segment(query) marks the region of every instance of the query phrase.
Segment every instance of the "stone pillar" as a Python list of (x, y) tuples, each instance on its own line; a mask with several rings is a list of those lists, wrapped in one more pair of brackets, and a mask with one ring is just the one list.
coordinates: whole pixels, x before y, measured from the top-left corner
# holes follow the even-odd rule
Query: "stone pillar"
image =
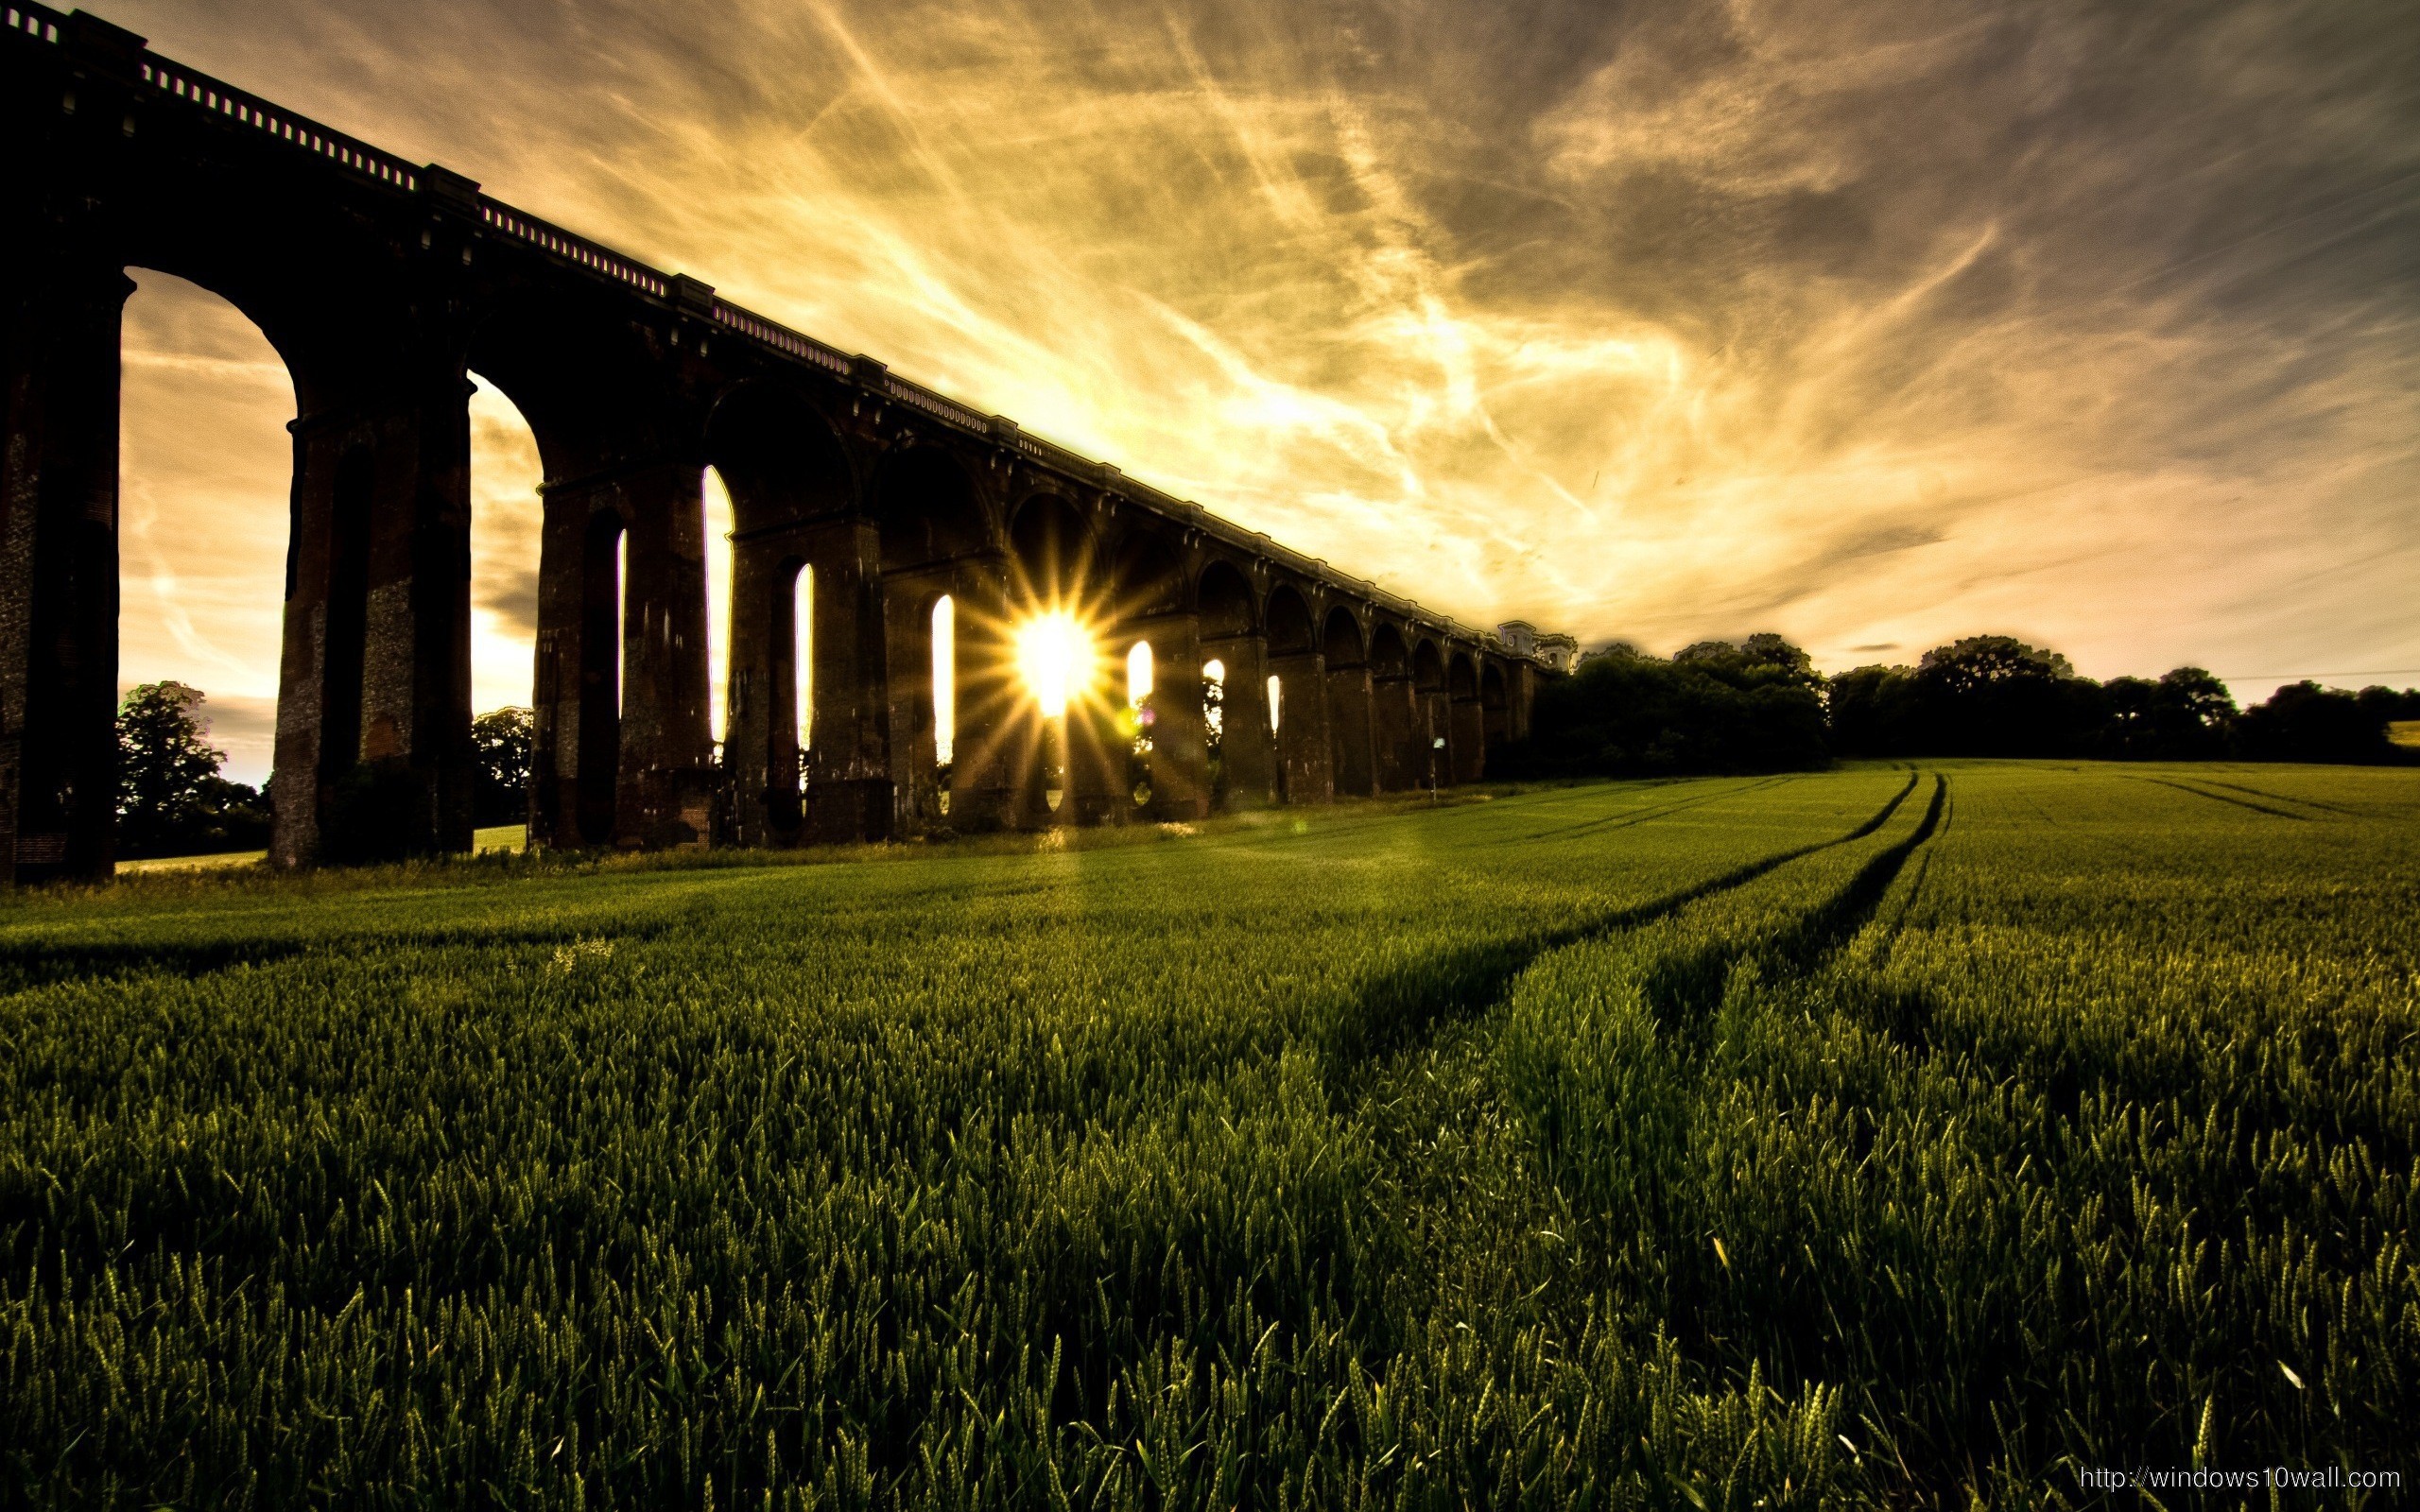
[(956, 691), (956, 730), (950, 776), (949, 827), (969, 833), (1040, 824), (1026, 803), (1040, 740), (1039, 724), (1029, 700), (1021, 697), (1008, 626), (1008, 578), (1003, 562), (989, 555), (959, 563), (953, 593)]
[(883, 578), (890, 779), (893, 833), (915, 834), (947, 823), (941, 799), (944, 790), (938, 765), (936, 689), (933, 679), (933, 613), (938, 601), (956, 586), (956, 570), (945, 565), (893, 572)]
[(1209, 811), (1210, 777), (1202, 699), (1201, 653), (1198, 615), (1170, 613), (1135, 623), (1132, 635), (1151, 644), (1153, 661), (1152, 691), (1144, 704), (1151, 745), (1149, 762), (1151, 818), (1168, 821), (1186, 821), (1206, 816)]
[(540, 486), (543, 505), (538, 625), (533, 679), (531, 845), (571, 849), (610, 844), (612, 839), (619, 741), (620, 650), (616, 637), (615, 557), (623, 527), (621, 517), (595, 488), (550, 483)]
[(1382, 673), (1373, 670), (1371, 678), (1372, 730), (1376, 790), (1380, 792), (1403, 792), (1423, 784), (1425, 766), (1416, 748), (1420, 741), (1416, 694), (1409, 673)]
[(1530, 733), (1537, 686), (1538, 670), (1534, 663), (1522, 660), (1509, 666), (1507, 714), (1508, 738), (1514, 741), (1526, 739)]
[(26, 882), (110, 876), (115, 850), (118, 561), (119, 339), (124, 300), (134, 286), (112, 262), (97, 260), (9, 289), (9, 327), (0, 340), (6, 358), (6, 427), (0, 454), (0, 877)]
[[(1439, 688), (1421, 691), (1419, 695), (1422, 765), (1418, 776), (1423, 785), (1444, 786), (1454, 782), (1451, 702), (1444, 691)], [(1442, 749), (1435, 744), (1441, 739), (1445, 743)]]
[(1203, 660), (1218, 659), (1224, 666), (1221, 745), (1225, 807), (1236, 810), (1261, 809), (1278, 801), (1278, 767), (1276, 745), (1270, 729), (1267, 686), (1269, 662), (1264, 635), (1239, 633), (1202, 642)]
[(715, 777), (712, 754), (701, 463), (674, 459), (625, 471), (607, 485), (628, 529), (618, 741), (615, 757), (614, 843), (625, 848), (702, 848), (709, 842)]
[(708, 837), (714, 780), (708, 694), (701, 465), (677, 460), (631, 465), (544, 487), (534, 723), (532, 842), (561, 847), (700, 845)]
[(1325, 677), (1328, 718), (1332, 746), (1333, 790), (1338, 796), (1370, 797), (1375, 790), (1376, 776), (1372, 679), (1366, 664), (1347, 667), (1328, 667)]
[(1485, 767), (1484, 709), (1478, 695), (1475, 693), (1452, 700), (1450, 712), (1449, 752), (1452, 759), (1450, 782), (1458, 784), (1477, 782), (1483, 779)]
[(731, 617), (723, 766), (728, 797), (727, 838), (735, 844), (752, 847), (796, 844), (803, 816), (796, 720), (793, 610), (796, 576), (805, 564), (792, 545), (758, 532), (735, 537), (732, 557)]
[(1268, 671), (1279, 679), (1280, 689), (1275, 721), (1276, 774), (1282, 800), (1290, 804), (1324, 804), (1334, 800), (1333, 748), (1327, 695), (1328, 678), (1322, 654), (1311, 652), (1268, 658)]
[(1120, 715), (1124, 705), (1122, 691), (1097, 686), (1072, 696), (1063, 719), (1063, 796), (1054, 822), (1085, 826), (1124, 824), (1134, 816), (1132, 738)]
[(813, 572), (812, 724), (807, 759), (806, 829), (809, 839), (825, 844), (883, 840), (894, 833), (885, 613), (877, 530), (873, 523), (851, 518), (810, 525), (800, 536), (807, 563)]
[(292, 422), (295, 460), (272, 801), (271, 861), (289, 868), (316, 860), (361, 860), (470, 849), (475, 763), (470, 734), (470, 541), (468, 385), (458, 356), (400, 350), (375, 378), (346, 386), (316, 386), (334, 402)]

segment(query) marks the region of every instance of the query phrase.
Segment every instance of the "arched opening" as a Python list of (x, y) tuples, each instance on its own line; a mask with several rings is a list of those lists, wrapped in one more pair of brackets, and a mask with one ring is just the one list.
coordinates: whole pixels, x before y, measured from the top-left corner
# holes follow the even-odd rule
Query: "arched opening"
[(767, 585), (772, 596), (765, 616), (770, 627), (769, 694), (770, 706), (765, 727), (763, 768), (769, 775), (764, 799), (776, 832), (793, 837), (802, 820), (813, 729), (813, 643), (814, 575), (810, 564), (793, 556), (777, 563)]
[(934, 706), (936, 761), (944, 770), (954, 763), (957, 723), (956, 609), (954, 597), (944, 593), (935, 603), (930, 619), (931, 670)]
[(471, 522), (470, 633), (474, 749), (477, 765), (473, 777), (474, 849), (518, 850), (526, 843), (530, 817), (537, 627), (544, 508), (539, 489), (544, 475), (535, 435), (526, 418), (500, 387), (474, 371), (469, 400)]
[(809, 401), (792, 389), (771, 383), (744, 383), (717, 401), (706, 426), (708, 458), (732, 498), (741, 529), (752, 532), (786, 522), (846, 515), (854, 509), (856, 497), (851, 470), (837, 432)]
[(1325, 622), (1321, 646), (1327, 667), (1332, 670), (1363, 668), (1366, 664), (1360, 626), (1349, 610), (1340, 606), (1331, 610)]
[(1242, 572), (1228, 562), (1213, 562), (1202, 574), (1199, 594), (1201, 632), (1205, 641), (1249, 634), (1255, 628), (1251, 586)]
[[(631, 465), (667, 449), (652, 360), (626, 327), (597, 322), (564, 301), (535, 294), (492, 307), (469, 333), (472, 535), (471, 627), (475, 745), (490, 752), (488, 719), (504, 707), (530, 706), (527, 821), (532, 843), (578, 847), (659, 843), (668, 804), (655, 773), (711, 761), (710, 703), (688, 659), (710, 649), (695, 552), (700, 521), (699, 470), (692, 464)], [(531, 485), (543, 466), (543, 503)]]
[[(853, 688), (844, 676), (853, 664), (852, 575), (867, 571), (854, 544), (858, 491), (855, 472), (837, 430), (804, 395), (784, 385), (751, 381), (720, 397), (705, 427), (710, 502), (717, 480), (729, 500), (728, 564), (717, 560), (715, 525), (706, 526), (710, 615), (717, 593), (728, 596), (721, 668), (712, 675), (722, 700), (723, 767), (731, 795), (730, 833), (742, 844), (798, 843), (808, 810), (802, 790), (815, 782), (824, 754), (843, 759), (858, 743), (848, 724), (854, 708), (876, 699), (878, 689)], [(840, 787), (864, 776), (844, 765), (823, 774)], [(819, 655), (825, 661), (826, 686), (816, 682)], [(844, 830), (865, 816), (838, 820)]]
[(1457, 652), (1451, 659), (1448, 681), (1451, 696), (1458, 702), (1478, 697), (1477, 681), (1471, 659), (1466, 653)]
[[(1267, 646), (1260, 635), (1253, 591), (1244, 573), (1231, 561), (1215, 560), (1204, 567), (1197, 585), (1195, 599), (1203, 658), (1202, 717), (1212, 808), (1259, 807), (1278, 799), (1280, 785), (1267, 689)], [(1213, 662), (1219, 668), (1215, 678), (1208, 671)]]
[(1312, 620), (1304, 599), (1292, 588), (1281, 585), (1270, 594), (1267, 612), (1269, 649), (1272, 656), (1309, 655), (1320, 648), (1314, 635)]
[(1324, 656), (1328, 713), (1329, 765), (1334, 793), (1365, 797), (1376, 791), (1378, 766), (1374, 733), (1374, 702), (1369, 662), (1359, 621), (1341, 604), (1331, 610), (1322, 627), (1322, 646)]
[(972, 482), (963, 468), (949, 454), (931, 446), (917, 446), (894, 454), (883, 463), (873, 493), (882, 563), (886, 572), (950, 559), (981, 550), (988, 542), (989, 531)]
[(1308, 607), (1298, 590), (1281, 583), (1266, 597), (1262, 618), (1268, 662), (1265, 691), (1271, 747), (1270, 796), (1278, 802), (1323, 801), (1330, 793), (1324, 689), (1320, 673), (1319, 640)]
[[(183, 279), (146, 269), (128, 269), (135, 287), (124, 306), (119, 352), (118, 524), (115, 541), (95, 541), (95, 567), (116, 576), (114, 682), (94, 691), (113, 707), (140, 686), (179, 682), (201, 693), (207, 744), (226, 756), (218, 776), (241, 789), (210, 790), (199, 814), (162, 795), (103, 796), (118, 811), (117, 853), (127, 856), (266, 848), (282, 652), (283, 609), (290, 571), (288, 509), (296, 446), (285, 426), (297, 414), (295, 387), (285, 361), (255, 323), (229, 301)], [(42, 798), (83, 762), (68, 757), (44, 773), (44, 741), (27, 739), (20, 833), (40, 833), (58, 822), (35, 812)], [(49, 671), (36, 659), (37, 680)]]
[(1489, 749), (1495, 748), (1509, 738), (1509, 704), (1505, 679), (1500, 666), (1491, 662), (1483, 665), (1478, 678), (1482, 733)]
[(1457, 783), (1478, 782), (1484, 774), (1485, 740), (1476, 668), (1470, 653), (1457, 649), (1448, 660), (1446, 696), (1449, 704), (1450, 780)]
[(1372, 737), (1377, 788), (1381, 791), (1406, 791), (1421, 784), (1426, 765), (1416, 704), (1409, 674), (1407, 646), (1396, 626), (1381, 622), (1371, 634), (1368, 662), (1371, 682)]
[(703, 550), (708, 607), (709, 733), (720, 759), (727, 760), (730, 699), (733, 551), (736, 521), (731, 492), (718, 470), (709, 467), (703, 478)]
[(1062, 495), (1044, 493), (1029, 497), (1017, 507), (1010, 527), (1010, 612), (1029, 723), (1020, 716), (1011, 765), (1021, 769), (1029, 802), (1035, 794), (1054, 820), (1103, 816), (1120, 802), (1121, 775), (1127, 766), (1112, 719), (1115, 698), (1101, 696), (1096, 640), (1110, 624), (1096, 578), (1097, 541), (1084, 512)]
[(1214, 657), (1205, 660), (1202, 665), (1202, 676), (1205, 685), (1204, 713), (1205, 728), (1214, 754), (1224, 733), (1223, 695), (1228, 671), (1222, 660)]
[(1128, 705), (1131, 709), (1141, 709), (1153, 689), (1153, 653), (1149, 640), (1138, 640), (1131, 646), (1126, 659), (1126, 679)]
[(614, 613), (614, 642), (616, 666), (615, 679), (615, 708), (617, 718), (626, 713), (624, 698), (628, 684), (630, 574), (629, 567), (630, 536), (627, 528), (619, 532), (615, 543), (614, 581), (612, 592)]
[(951, 453), (942, 447), (911, 443), (885, 457), (874, 476), (871, 505), (890, 612), (918, 617), (922, 623), (891, 628), (890, 655), (901, 661), (890, 670), (890, 730), (895, 813), (909, 826), (950, 815), (957, 730), (957, 603), (945, 590), (958, 582), (956, 562), (990, 545), (990, 522), (969, 473)]
[(1203, 734), (1213, 809), (1224, 801), (1227, 792), (1226, 713), (1228, 670), (1222, 658), (1209, 657), (1201, 664)]
[(1125, 657), (1126, 705), (1121, 712), (1121, 726), (1127, 744), (1126, 792), (1137, 808), (1147, 805), (1151, 798), (1150, 757), (1154, 747), (1153, 735), (1154, 712), (1150, 702), (1154, 689), (1154, 652), (1149, 639), (1135, 640)]
[(1382, 623), (1373, 631), (1369, 644), (1369, 664), (1374, 678), (1400, 679), (1408, 676), (1408, 657), (1405, 643), (1399, 631), (1392, 625)]
[(1132, 622), (1181, 612), (1185, 604), (1185, 583), (1175, 550), (1157, 529), (1144, 529), (1130, 533), (1117, 551), (1114, 583), (1114, 612), (1120, 621)]
[(811, 566), (802, 564), (792, 580), (790, 657), (793, 673), (792, 701), (793, 716), (792, 736), (800, 752), (811, 751), (814, 741), (814, 635), (815, 575)]
[(1010, 534), (1012, 576), (1011, 593), (1020, 606), (1030, 612), (1063, 609), (1089, 618), (1097, 607), (1090, 604), (1095, 549), (1094, 535), (1082, 512), (1073, 503), (1056, 494), (1038, 494), (1025, 501), (1017, 509)]
[(1435, 641), (1423, 637), (1413, 644), (1411, 658), (1411, 683), (1418, 709), (1414, 728), (1419, 764), (1413, 775), (1433, 790), (1451, 780), (1449, 752), (1451, 747), (1450, 708), (1445, 698), (1443, 660)]
[(953, 595), (942, 594), (934, 604), (929, 619), (930, 683), (933, 720), (933, 744), (938, 809), (944, 816), (949, 813), (956, 751), (957, 719), (956, 609)]

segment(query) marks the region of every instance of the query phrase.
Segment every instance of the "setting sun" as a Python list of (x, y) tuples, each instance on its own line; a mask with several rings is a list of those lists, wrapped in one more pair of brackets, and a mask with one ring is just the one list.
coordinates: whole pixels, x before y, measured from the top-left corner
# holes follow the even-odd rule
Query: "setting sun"
[(1069, 699), (1088, 683), (1095, 651), (1089, 634), (1071, 612), (1062, 610), (1039, 614), (1019, 627), (1014, 636), (1017, 669), (1046, 717), (1063, 715)]

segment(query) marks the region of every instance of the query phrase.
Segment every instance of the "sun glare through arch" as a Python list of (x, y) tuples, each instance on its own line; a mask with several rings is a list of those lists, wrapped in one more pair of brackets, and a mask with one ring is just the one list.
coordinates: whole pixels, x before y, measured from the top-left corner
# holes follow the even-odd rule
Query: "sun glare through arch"
[(1015, 662), (1020, 675), (1046, 718), (1063, 718), (1071, 700), (1090, 691), (1096, 654), (1092, 636), (1072, 611), (1061, 608), (1039, 612), (1022, 623), (1014, 632)]

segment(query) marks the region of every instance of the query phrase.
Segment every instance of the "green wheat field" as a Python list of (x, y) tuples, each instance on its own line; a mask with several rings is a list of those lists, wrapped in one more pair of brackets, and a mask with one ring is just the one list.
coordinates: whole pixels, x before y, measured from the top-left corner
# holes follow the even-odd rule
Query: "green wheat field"
[(282, 881), (231, 868), (0, 901), (0, 1503), (114, 1506), (1534, 1507), (2086, 1504), (2085, 1467), (2413, 1468), (2420, 1411), (2420, 771), (1948, 763), (1793, 777), (1618, 783), (877, 852), (581, 864), (536, 855)]

